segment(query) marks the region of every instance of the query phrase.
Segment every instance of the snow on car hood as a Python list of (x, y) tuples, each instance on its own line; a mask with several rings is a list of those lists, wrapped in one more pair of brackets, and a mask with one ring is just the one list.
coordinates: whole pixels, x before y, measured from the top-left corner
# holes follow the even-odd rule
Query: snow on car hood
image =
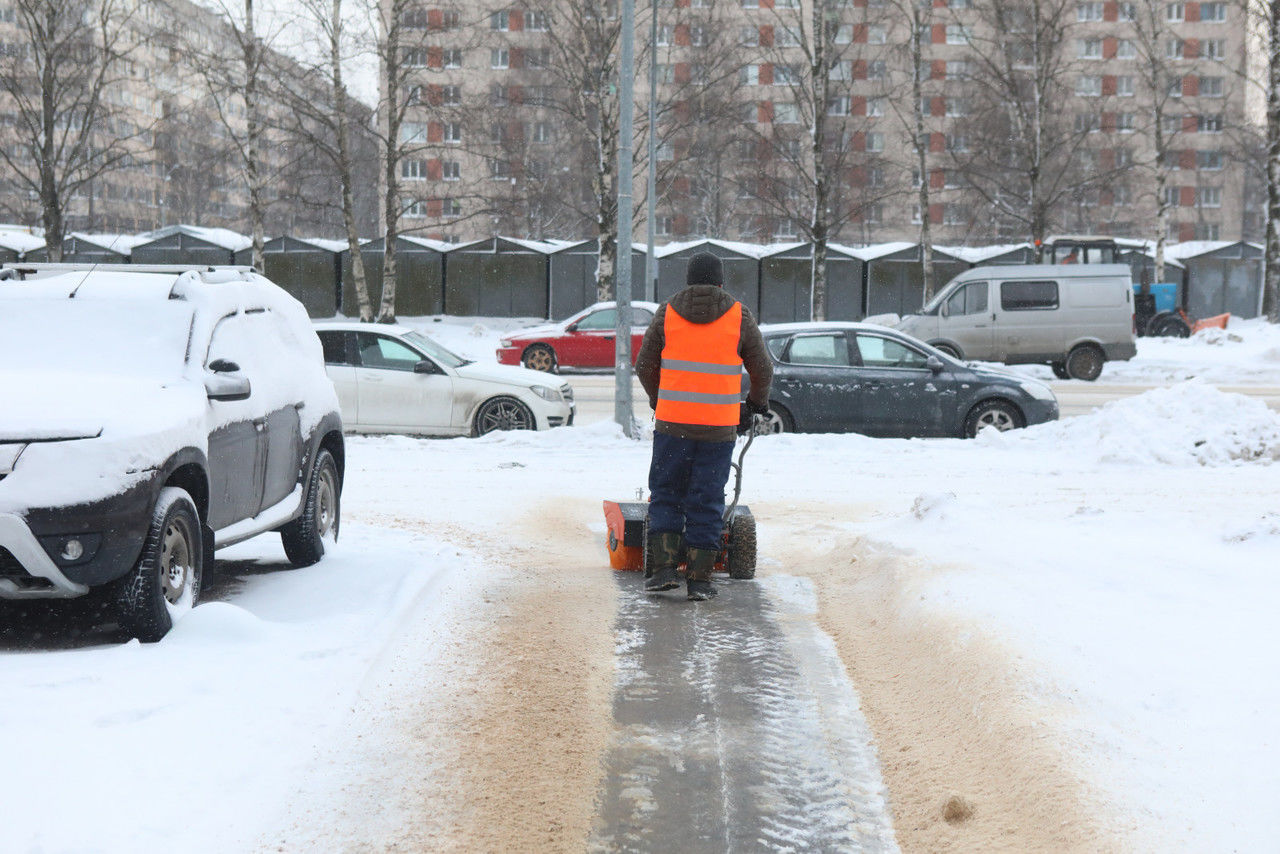
[(454, 369), (461, 378), (525, 387), (540, 385), (558, 389), (566, 383), (555, 375), (519, 367), (485, 363), (473, 362)]
[(179, 448), (191, 446), (204, 450), (207, 443), (203, 423), (207, 401), (201, 385), (185, 381), (166, 384), (154, 378), (139, 378), (117, 375), (74, 374), (55, 371), (0, 371), (0, 443), (9, 446), (26, 445), (17, 452), (12, 472), (0, 482), (0, 512), (21, 512), (30, 507), (53, 506), (96, 500), (118, 494), (145, 477), (147, 470), (157, 467)]
[(564, 334), (564, 323), (548, 324), (516, 330), (501, 336), (502, 340), (521, 341), (538, 338), (555, 337)]

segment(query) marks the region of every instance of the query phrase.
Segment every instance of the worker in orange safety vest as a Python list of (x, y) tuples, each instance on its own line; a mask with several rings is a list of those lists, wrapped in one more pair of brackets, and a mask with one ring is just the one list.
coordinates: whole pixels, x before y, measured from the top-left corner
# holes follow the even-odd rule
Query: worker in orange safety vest
[[(685, 288), (660, 307), (645, 334), (636, 362), (636, 371), (656, 418), (649, 482), (650, 495), (648, 548), (655, 557), (652, 574), (645, 581), (646, 592), (659, 592), (680, 587), (678, 568), (683, 548), (687, 544), (687, 599), (708, 600), (716, 594), (710, 579), (722, 536), (725, 491), (736, 434), (749, 425), (753, 414), (766, 412), (773, 368), (758, 326), (748, 310), (724, 290), (721, 259), (705, 251), (689, 258)], [(746, 401), (741, 401), (743, 367), (751, 379)]]

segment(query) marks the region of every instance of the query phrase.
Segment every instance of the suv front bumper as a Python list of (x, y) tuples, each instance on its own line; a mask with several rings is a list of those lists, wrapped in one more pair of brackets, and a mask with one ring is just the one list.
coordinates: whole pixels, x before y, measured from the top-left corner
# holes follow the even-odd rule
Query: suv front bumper
[(0, 513), (0, 599), (69, 598), (88, 593), (88, 586), (69, 580), (45, 551), (22, 517), (8, 513)]

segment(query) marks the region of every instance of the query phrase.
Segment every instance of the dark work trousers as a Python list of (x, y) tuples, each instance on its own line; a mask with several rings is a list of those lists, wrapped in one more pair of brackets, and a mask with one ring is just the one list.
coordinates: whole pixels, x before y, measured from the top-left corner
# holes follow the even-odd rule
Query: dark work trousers
[(723, 526), (722, 518), (725, 507), (725, 488), (729, 474), (734, 441), (711, 442), (681, 438), (655, 432), (649, 480), (650, 494), (649, 521), (651, 533), (684, 533), (688, 547), (719, 550)]

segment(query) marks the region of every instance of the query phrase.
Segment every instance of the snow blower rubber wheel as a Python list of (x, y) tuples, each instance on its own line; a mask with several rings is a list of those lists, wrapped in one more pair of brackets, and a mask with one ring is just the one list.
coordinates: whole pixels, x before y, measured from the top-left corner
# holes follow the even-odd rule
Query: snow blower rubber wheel
[(729, 577), (733, 579), (747, 580), (755, 578), (757, 555), (757, 531), (754, 516), (738, 516), (731, 521), (727, 551), (727, 568)]

